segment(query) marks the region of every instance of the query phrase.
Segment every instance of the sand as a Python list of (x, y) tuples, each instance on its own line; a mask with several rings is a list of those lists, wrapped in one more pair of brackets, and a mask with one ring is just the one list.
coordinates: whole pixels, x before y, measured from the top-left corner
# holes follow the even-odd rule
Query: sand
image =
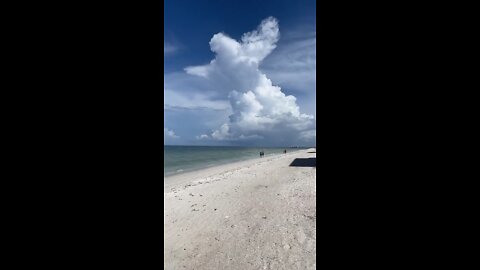
[[(282, 269), (316, 269), (316, 168), (314, 163), (316, 156), (314, 148), (285, 154), (224, 165), (195, 172), (164, 178), (164, 269)], [(298, 166), (289, 166), (293, 163)]]

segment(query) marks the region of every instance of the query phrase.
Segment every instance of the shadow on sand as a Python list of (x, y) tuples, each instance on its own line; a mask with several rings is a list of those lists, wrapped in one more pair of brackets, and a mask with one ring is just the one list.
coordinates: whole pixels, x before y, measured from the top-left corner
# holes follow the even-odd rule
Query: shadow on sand
[(316, 151), (308, 151), (310, 152), (306, 152), (309, 153), (316, 153)]
[(299, 167), (316, 167), (316, 158), (296, 158), (290, 165), (290, 166)]

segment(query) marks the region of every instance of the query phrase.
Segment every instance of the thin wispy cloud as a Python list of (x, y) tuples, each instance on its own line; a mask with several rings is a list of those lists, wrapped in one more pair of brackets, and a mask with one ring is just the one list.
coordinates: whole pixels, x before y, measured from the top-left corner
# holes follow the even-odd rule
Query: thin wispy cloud
[(168, 55), (172, 54), (178, 50), (178, 47), (177, 47), (172, 44), (168, 42), (164, 41), (164, 54), (165, 56)]
[(192, 110), (199, 109), (208, 109), (217, 111), (221, 110), (230, 111), (230, 105), (224, 96), (215, 91), (215, 87), (203, 79), (191, 76), (183, 72), (175, 72), (168, 74), (164, 74), (165, 81), (164, 86), (164, 108), (168, 109), (175, 108), (188, 109)]
[(310, 37), (305, 39), (294, 41), (279, 48), (279, 50), (265, 61), (260, 68), (276, 83), (286, 88), (301, 92), (310, 91), (315, 91), (316, 79), (316, 37)]

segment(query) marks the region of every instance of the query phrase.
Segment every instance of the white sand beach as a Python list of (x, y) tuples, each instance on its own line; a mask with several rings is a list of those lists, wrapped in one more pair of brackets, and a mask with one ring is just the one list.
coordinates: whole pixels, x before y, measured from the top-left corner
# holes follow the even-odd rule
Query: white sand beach
[(316, 157), (315, 148), (290, 153), (229, 164), (194, 172), (174, 176), (164, 179), (164, 269), (211, 269), (316, 269)]

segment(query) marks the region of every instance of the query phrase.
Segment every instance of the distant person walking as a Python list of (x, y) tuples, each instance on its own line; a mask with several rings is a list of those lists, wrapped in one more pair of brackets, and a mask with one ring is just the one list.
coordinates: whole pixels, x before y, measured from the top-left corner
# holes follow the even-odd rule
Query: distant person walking
[(264, 152), (262, 150), (260, 153), (260, 157), (262, 158), (264, 156)]
[(288, 153), (287, 152), (286, 148), (285, 150), (284, 148), (284, 154)]

